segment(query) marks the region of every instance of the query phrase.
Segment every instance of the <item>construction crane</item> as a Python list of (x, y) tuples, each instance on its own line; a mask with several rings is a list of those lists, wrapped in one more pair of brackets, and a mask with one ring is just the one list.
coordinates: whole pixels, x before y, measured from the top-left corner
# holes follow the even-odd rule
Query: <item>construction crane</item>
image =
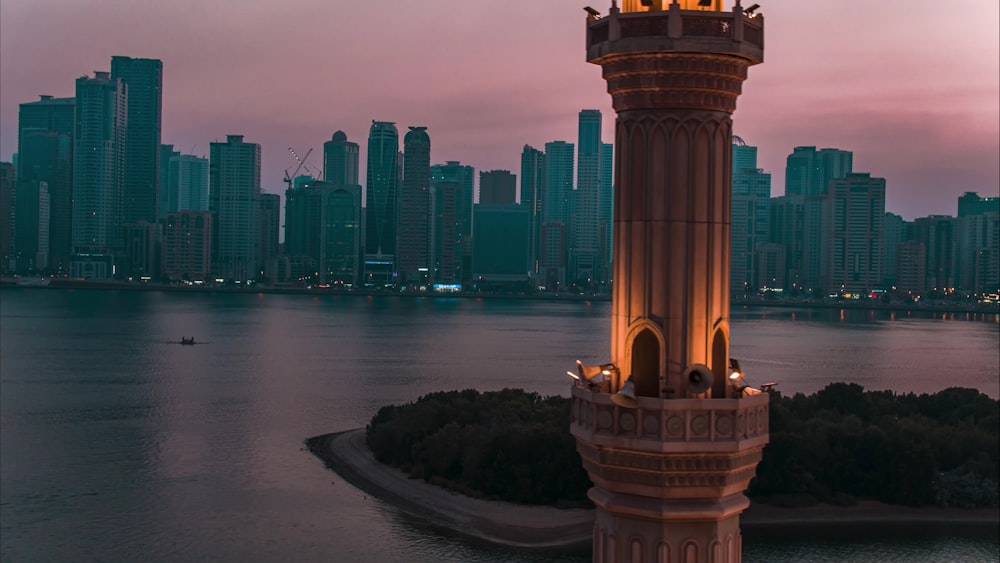
[(287, 168), (285, 171), (285, 177), (284, 179), (289, 189), (293, 188), (294, 179), (298, 174), (303, 169), (312, 176), (312, 173), (306, 165), (306, 161), (314, 149), (310, 148), (302, 159), (301, 159), (293, 149), (293, 148), (289, 147), (288, 150), (299, 164), (290, 176)]

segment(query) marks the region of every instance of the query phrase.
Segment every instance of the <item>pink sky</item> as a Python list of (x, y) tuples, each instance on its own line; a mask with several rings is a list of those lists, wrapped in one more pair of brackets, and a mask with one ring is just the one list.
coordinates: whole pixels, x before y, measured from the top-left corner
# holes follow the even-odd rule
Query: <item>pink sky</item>
[[(295, 167), (288, 146), (300, 153), (315, 149), (308, 162), (320, 167), (322, 143), (340, 128), (364, 150), (371, 119), (395, 121), (402, 134), (408, 125), (426, 125), (432, 142), (432, 163), (459, 160), (480, 170), (503, 168), (519, 174), (521, 147), (559, 139), (575, 142), (577, 112), (592, 107), (605, 113), (605, 140), (612, 137), (613, 115), (599, 67), (585, 63), (583, 1), (400, 0), (393, 2), (358, 0), (173, 0), (166, 2), (127, 0), (4, 0), (0, 5), (0, 159), (7, 161), (16, 150), (17, 104), (36, 100), (38, 94), (73, 96), (75, 77), (110, 68), (111, 55), (158, 58), (164, 62), (163, 141), (184, 152), (208, 155), (209, 143), (235, 133), (263, 146), (263, 190), (282, 193), (284, 170)], [(994, 197), (1000, 190), (1000, 4), (994, 0), (842, 2), (760, 0), (766, 23), (766, 63), (752, 68), (734, 117), (736, 133), (759, 148), (760, 166), (773, 175), (773, 195), (782, 194), (785, 158), (796, 145), (814, 145), (854, 151), (855, 170), (887, 178), (887, 209), (910, 219), (930, 214), (956, 214), (956, 198), (967, 190)], [(606, 11), (610, 0), (588, 0), (597, 10)]]

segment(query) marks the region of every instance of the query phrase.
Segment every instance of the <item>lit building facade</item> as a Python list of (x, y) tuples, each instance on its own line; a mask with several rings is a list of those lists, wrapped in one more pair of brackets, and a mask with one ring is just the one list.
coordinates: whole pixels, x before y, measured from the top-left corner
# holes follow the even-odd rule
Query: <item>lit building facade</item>
[(572, 387), (571, 426), (583, 463), (594, 484), (588, 495), (597, 507), (592, 543), (594, 562), (652, 561), (735, 562), (741, 560), (739, 514), (750, 504), (744, 495), (768, 438), (768, 394), (751, 394), (731, 384), (729, 349), (729, 292), (732, 114), (749, 66), (763, 61), (763, 17), (745, 14), (739, 5), (726, 12), (717, 1), (701, 10), (701, 2), (627, 1), (604, 17), (587, 17), (587, 59), (601, 66), (617, 116), (615, 135), (614, 275), (609, 380), (595, 391), (584, 385)]

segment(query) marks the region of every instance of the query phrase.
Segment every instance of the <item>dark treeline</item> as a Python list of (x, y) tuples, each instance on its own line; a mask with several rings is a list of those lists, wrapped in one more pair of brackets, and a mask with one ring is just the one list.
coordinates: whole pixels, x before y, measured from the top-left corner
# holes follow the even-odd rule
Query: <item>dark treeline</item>
[[(834, 383), (813, 395), (771, 396), (770, 441), (748, 493), (755, 500), (787, 505), (808, 505), (819, 501), (850, 505), (859, 497), (896, 504), (980, 507), (998, 507), (998, 471), (1000, 467), (1000, 403), (973, 389), (950, 388), (932, 395), (897, 394), (890, 391), (866, 391), (858, 384)], [(411, 476), (473, 496), (529, 504), (576, 506), (586, 505), (586, 490), (592, 485), (582, 467), (569, 426), (569, 400), (562, 397), (544, 397), (517, 389), (483, 393), (473, 390), (431, 393), (407, 405), (382, 407), (366, 429), (367, 444), (379, 461), (403, 469)]]

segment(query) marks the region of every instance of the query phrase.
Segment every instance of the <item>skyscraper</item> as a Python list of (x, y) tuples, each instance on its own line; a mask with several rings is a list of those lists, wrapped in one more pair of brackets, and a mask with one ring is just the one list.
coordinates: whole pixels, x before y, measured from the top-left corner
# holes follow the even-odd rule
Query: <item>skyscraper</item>
[(807, 289), (823, 291), (835, 289), (823, 287), (824, 281), (829, 279), (829, 273), (823, 269), (829, 265), (829, 258), (824, 254), (828, 246), (825, 237), (830, 231), (823, 222), (828, 213), (824, 208), (831, 180), (844, 177), (852, 171), (853, 154), (848, 151), (827, 148), (817, 151), (815, 146), (795, 147), (786, 162), (785, 195), (800, 198), (797, 203), (802, 205), (803, 219), (800, 224), (801, 232), (794, 235), (802, 241), (798, 255), (793, 254), (793, 250), (789, 248), (788, 263), (800, 266), (800, 284)]
[(124, 251), (121, 231), (123, 211), (122, 193), (126, 145), (125, 134), (128, 115), (126, 88), (120, 79), (112, 79), (109, 72), (96, 72), (93, 78), (81, 77), (76, 80), (76, 103), (73, 160), (72, 215), (72, 233), (71, 240), (74, 254), (71, 269), (72, 277), (91, 278), (109, 278), (116, 274), (116, 268)]
[(786, 176), (785, 191), (786, 195), (817, 195), (827, 193), (830, 180), (841, 178), (852, 172), (853, 152), (829, 148), (817, 150), (815, 146), (801, 146), (794, 148), (792, 153), (786, 158)]
[(1000, 197), (984, 198), (973, 192), (968, 192), (958, 198), (958, 207), (955, 266), (956, 287), (974, 293), (995, 293), (1000, 287), (1000, 240), (998, 238), (998, 222), (1000, 215)]
[(166, 213), (180, 211), (209, 211), (209, 162), (206, 158), (185, 154), (172, 150), (172, 145), (161, 145), (161, 195), (159, 209), (160, 214), (165, 217)]
[(396, 284), (396, 255), (399, 184), (400, 180), (398, 157), (399, 146), (397, 130), (393, 122), (373, 121), (369, 132), (367, 166), (365, 261), (364, 269), (368, 283), (378, 286)]
[(923, 244), (926, 254), (924, 262), (926, 277), (925, 290), (942, 294), (950, 292), (954, 289), (955, 275), (955, 252), (956, 218), (952, 216), (942, 215), (933, 215), (915, 219), (913, 228), (914, 240)]
[(333, 135), (330, 141), (324, 142), (324, 180), (336, 185), (358, 185), (359, 158), (359, 144), (348, 141), (346, 134), (338, 129)]
[(164, 220), (163, 233), (161, 274), (167, 280), (208, 281), (211, 271), (211, 216), (210, 212), (186, 211), (169, 211)]
[(757, 246), (766, 243), (769, 239), (771, 176), (757, 168), (757, 147), (748, 145), (739, 136), (733, 136), (732, 154), (732, 205), (731, 280), (730, 287), (733, 295), (742, 297), (745, 291), (756, 289), (756, 281), (759, 277), (757, 265)]
[(15, 178), (16, 174), (14, 164), (10, 162), (0, 162), (0, 273), (4, 274), (13, 273), (14, 269), (13, 263), (14, 257), (14, 222)]
[(514, 204), (516, 201), (516, 176), (509, 171), (505, 170), (491, 170), (489, 171), (481, 171), (479, 177), (479, 203), (491, 205), (506, 204)]
[(571, 192), (571, 213), (569, 218), (571, 242), (570, 249), (570, 273), (567, 282), (580, 288), (591, 288), (596, 285), (600, 270), (600, 228), (601, 156), (601, 125), (602, 117), (600, 111), (584, 109), (580, 111), (578, 118), (577, 168), (576, 189)]
[[(155, 59), (145, 59), (115, 56), (111, 59), (111, 78), (124, 83), (128, 98), (123, 170), (122, 201), (122, 225), (141, 223), (154, 226), (159, 218), (158, 208), (160, 197), (159, 193), (162, 98), (162, 61)], [(126, 275), (135, 276), (150, 275), (156, 270), (155, 253), (144, 252), (138, 255), (130, 251), (131, 245), (126, 250)]]
[(256, 279), (259, 266), (257, 262), (258, 222), (260, 182), (261, 148), (259, 144), (243, 142), (243, 135), (227, 135), (227, 141), (210, 143), (210, 210), (212, 214), (212, 269), (215, 276), (229, 282), (241, 284)]
[(553, 141), (545, 144), (544, 177), (545, 181), (542, 197), (540, 232), (539, 265), (543, 283), (551, 290), (567, 286), (567, 254), (570, 244), (570, 198), (573, 190), (574, 170), (574, 144), (563, 141)]
[[(439, 281), (449, 279), (453, 283), (465, 284), (471, 281), (472, 269), (472, 218), (475, 172), (472, 166), (462, 164), (458, 161), (446, 161), (446, 163), (431, 166), (430, 171), (432, 191), (437, 188), (438, 193), (432, 196), (432, 221), (451, 221), (449, 210), (453, 198), (454, 214), (453, 219), (455, 223), (453, 234), (449, 225), (432, 226), (432, 247), (441, 253), (453, 244), (455, 249), (455, 262), (453, 267), (439, 260), (436, 266)], [(437, 239), (433, 240), (434, 232), (438, 234)]]
[(398, 268), (400, 285), (424, 285), (428, 282), (431, 264), (430, 255), (430, 157), (431, 143), (425, 127), (410, 127), (404, 138), (403, 169), (403, 179), (400, 200), (400, 223), (399, 227)]
[[(19, 113), (17, 187), (24, 205), (19, 213), (18, 241), (16, 253), (21, 256), (20, 271), (39, 270), (68, 271), (72, 250), (71, 240), (73, 164), (73, 139), (75, 112), (75, 98), (56, 98), (42, 95), (39, 101), (21, 104)], [(43, 181), (48, 200), (48, 215), (40, 218), (38, 213), (39, 193)], [(39, 241), (47, 239), (45, 253), (47, 263), (37, 264)], [(47, 232), (39, 232), (39, 219), (48, 224)]]
[(909, 233), (912, 229), (912, 223), (908, 223), (899, 215), (887, 211), (883, 220), (882, 247), (882, 265), (881, 269), (882, 277), (882, 286), (887, 290), (897, 285), (897, 272), (899, 245), (906, 241), (911, 240)]
[(279, 248), (279, 239), (281, 224), (280, 195), (261, 192), (258, 205), (257, 246), (257, 261), (258, 275), (264, 279), (275, 280), (277, 276)]
[(824, 223), (828, 228), (826, 253), (829, 261), (827, 278), (821, 284), (829, 290), (867, 296), (873, 291), (882, 287), (881, 265), (883, 223), (885, 216), (885, 179), (871, 177), (870, 173), (851, 173), (842, 178), (830, 181)]
[(598, 282), (606, 287), (611, 281), (611, 270), (613, 255), (613, 217), (614, 185), (613, 181), (614, 171), (613, 163), (614, 153), (613, 145), (609, 143), (602, 143), (601, 147), (600, 164), (599, 226), (601, 267)]
[(524, 145), (521, 158), (521, 179), (520, 204), (528, 208), (530, 217), (528, 246), (529, 259), (529, 269), (536, 286), (539, 278), (540, 236), (542, 202), (544, 190), (544, 152), (528, 145)]

